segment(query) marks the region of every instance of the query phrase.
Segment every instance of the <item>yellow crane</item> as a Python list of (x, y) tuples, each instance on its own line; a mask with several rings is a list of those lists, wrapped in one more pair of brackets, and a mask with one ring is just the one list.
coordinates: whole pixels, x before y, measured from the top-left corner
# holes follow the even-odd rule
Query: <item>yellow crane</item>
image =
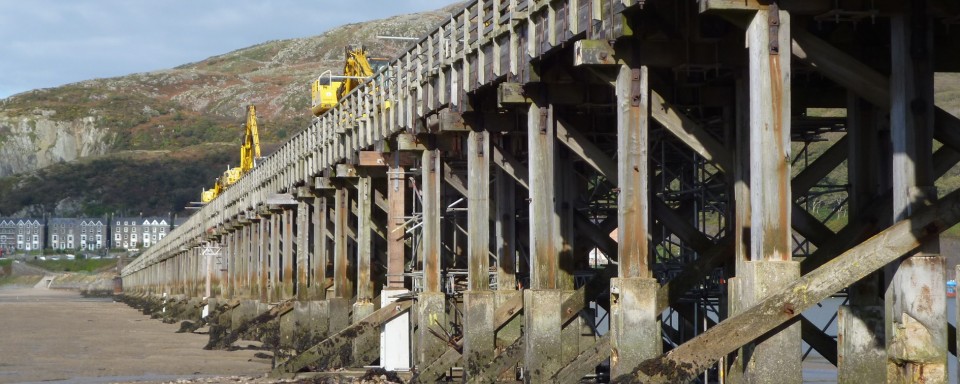
[(344, 97), (354, 89), (359, 86), (362, 81), (372, 76), (381, 67), (387, 64), (387, 60), (378, 58), (368, 58), (366, 49), (361, 45), (350, 45), (345, 48), (345, 62), (342, 76), (334, 76), (331, 71), (324, 71), (312, 84), (311, 88), (312, 104), (311, 111), (315, 116), (319, 116), (332, 108)]
[(257, 162), (261, 157), (256, 110), (254, 105), (248, 105), (244, 136), (240, 150), (240, 166), (227, 169), (221, 177), (217, 179), (213, 188), (202, 191), (201, 200), (204, 203), (208, 203), (218, 196), (221, 192), (238, 181), (244, 175), (248, 173), (255, 167)]

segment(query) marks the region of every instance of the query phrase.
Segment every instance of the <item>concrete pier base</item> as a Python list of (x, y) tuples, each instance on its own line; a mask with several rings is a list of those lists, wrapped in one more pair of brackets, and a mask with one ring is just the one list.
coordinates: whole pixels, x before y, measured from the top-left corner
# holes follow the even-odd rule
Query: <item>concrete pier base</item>
[(838, 383), (882, 383), (886, 382), (885, 368), (886, 354), (884, 338), (884, 306), (873, 306), (859, 307), (841, 306), (838, 310), (837, 326), (838, 378)]
[(887, 382), (899, 383), (906, 382), (945, 383), (949, 381), (947, 375), (947, 345), (948, 341), (947, 326), (944, 259), (940, 256), (923, 256), (917, 255), (903, 259), (894, 276), (886, 293), (886, 310)]
[[(417, 311), (417, 326), (418, 349), (416, 362), (418, 366), (425, 366), (431, 363), (441, 355), (447, 346), (447, 342), (439, 338), (428, 330), (431, 328), (439, 332), (441, 328), (449, 331), (446, 318), (445, 303), (445, 294), (441, 292), (423, 292), (418, 296)], [(444, 334), (441, 330), (440, 334)]]
[[(410, 367), (410, 317), (409, 313), (405, 313), (391, 320), (381, 327), (380, 338), (380, 364), (384, 369), (393, 371), (398, 370), (408, 370)], [(396, 297), (410, 292), (405, 289), (386, 289), (381, 292), (381, 307), (384, 307), (396, 301)]]
[(298, 336), (298, 331), (300, 319), (303, 313), (303, 308), (299, 305), (302, 303), (296, 302), (292, 310), (283, 315), (277, 320), (279, 324), (279, 339), (278, 350), (283, 352), (284, 355), (290, 356), (294, 355), (295, 343)]
[(309, 302), (295, 302), (293, 308), (279, 319), (279, 342), (278, 351), (285, 357), (294, 356), (317, 344), (326, 338), (328, 329), (327, 316), (327, 303), (323, 301), (313, 301)]
[[(744, 377), (747, 382), (754, 383), (787, 384), (800, 384), (802, 380), (801, 357), (801, 331), (799, 322), (766, 338), (744, 347), (742, 356), (744, 367)], [(746, 271), (743, 289), (744, 301), (747, 306), (757, 302), (770, 293), (782, 287), (784, 283), (793, 281), (801, 276), (799, 262), (791, 261), (748, 261), (746, 265)]]
[[(353, 365), (361, 366), (370, 364), (379, 358), (379, 343), (380, 341), (378, 333), (369, 332), (357, 335), (352, 341), (352, 347)], [(375, 311), (375, 305), (371, 302), (358, 302), (353, 305), (352, 325), (358, 323)]]
[(562, 368), (564, 362), (556, 351), (562, 351), (561, 324), (561, 309), (565, 291), (557, 290), (524, 290), (524, 308), (525, 314), (524, 321), (525, 353), (525, 377), (529, 383), (547, 383), (551, 377)]
[(294, 348), (298, 354), (317, 344), (329, 336), (329, 306), (327, 301), (311, 301), (297, 304), (299, 311), (299, 316), (298, 320), (299, 324), (297, 336), (294, 344)]
[(610, 321), (611, 343), (612, 350), (611, 361), (611, 376), (615, 377), (629, 373), (638, 365), (645, 360), (658, 356), (662, 353), (662, 343), (660, 333), (660, 325), (656, 299), (659, 286), (658, 282), (652, 278), (611, 278)]
[[(524, 322), (524, 315), (522, 311), (505, 323), (496, 333), (495, 346), (496, 354), (500, 354), (522, 336), (522, 330)], [(522, 291), (516, 290), (499, 290), (495, 292), (496, 304), (498, 308), (505, 303), (519, 296), (522, 296)], [(501, 373), (499, 380), (516, 380), (516, 369), (508, 369)]]
[(230, 312), (231, 322), (230, 331), (236, 331), (240, 325), (254, 318), (260, 313), (259, 308), (259, 301), (253, 300), (244, 300), (235, 308)]
[(201, 305), (202, 299), (194, 297), (188, 299), (185, 307), (183, 312), (181, 316), (181, 320), (198, 321), (201, 317)]
[[(725, 364), (724, 368), (726, 372), (726, 382), (737, 384), (744, 382), (743, 352), (743, 348), (738, 348), (736, 351), (728, 355)], [(731, 298), (728, 302), (727, 310), (731, 317), (743, 310), (742, 291), (742, 277), (732, 277), (727, 280), (727, 295)]]
[(466, 370), (465, 374), (467, 379), (476, 374), (488, 363), (493, 359), (496, 343), (494, 318), (495, 310), (496, 296), (493, 291), (467, 291), (463, 293), (464, 307), (464, 332), (463, 363)]
[(328, 334), (332, 335), (342, 330), (350, 325), (350, 318), (349, 314), (352, 308), (350, 300), (345, 298), (330, 298), (328, 301), (329, 310), (328, 325), (329, 325)]

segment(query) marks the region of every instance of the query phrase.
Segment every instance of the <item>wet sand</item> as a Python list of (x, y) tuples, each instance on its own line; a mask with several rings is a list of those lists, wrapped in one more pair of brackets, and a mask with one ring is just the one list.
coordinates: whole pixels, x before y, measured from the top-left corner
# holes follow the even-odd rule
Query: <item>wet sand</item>
[(95, 383), (130, 382), (160, 382), (216, 376), (262, 376), (270, 370), (270, 360), (254, 357), (254, 350), (220, 351), (202, 350), (208, 339), (204, 334), (177, 334), (177, 324), (164, 324), (112, 299), (84, 298), (74, 291), (49, 290), (44, 288), (0, 288), (0, 383), (47, 382)]

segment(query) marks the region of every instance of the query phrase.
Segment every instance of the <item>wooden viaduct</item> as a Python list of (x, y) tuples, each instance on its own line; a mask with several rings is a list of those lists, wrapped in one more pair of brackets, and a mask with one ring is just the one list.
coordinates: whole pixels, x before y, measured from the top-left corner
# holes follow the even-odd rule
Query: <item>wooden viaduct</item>
[[(419, 383), (452, 378), (468, 381), (578, 382), (609, 360), (609, 375), (617, 382), (801, 383), (802, 339), (837, 367), (840, 382), (946, 382), (949, 354), (956, 354), (955, 329), (947, 323), (944, 258), (939, 254), (939, 233), (960, 221), (960, 194), (933, 186), (960, 158), (960, 120), (934, 104), (934, 73), (960, 71), (960, 7), (952, 1), (838, 0), (478, 0), (466, 6), (263, 161), (257, 168), (122, 270), (125, 298), (170, 319), (187, 319), (211, 325), (211, 347), (223, 347), (241, 338), (259, 338), (276, 349), (275, 374), (379, 364), (391, 369), (413, 368)], [(801, 312), (836, 294), (845, 294), (836, 340), (805, 319)], [(832, 213), (817, 205), (825, 193), (837, 196)], [(836, 186), (825, 180), (831, 172), (844, 175)]]

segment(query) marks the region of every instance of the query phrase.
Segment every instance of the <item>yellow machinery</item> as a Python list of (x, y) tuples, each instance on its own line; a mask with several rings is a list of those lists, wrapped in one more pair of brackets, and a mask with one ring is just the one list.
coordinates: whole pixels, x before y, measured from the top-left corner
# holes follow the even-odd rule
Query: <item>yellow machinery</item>
[(311, 110), (314, 115), (318, 116), (331, 109), (344, 97), (361, 84), (362, 81), (372, 76), (374, 72), (388, 62), (384, 59), (368, 59), (364, 46), (352, 45), (345, 48), (345, 62), (342, 76), (335, 76), (329, 71), (325, 71), (314, 82), (311, 87), (312, 105)]
[(215, 182), (215, 183), (213, 188), (207, 190), (203, 190), (201, 196), (201, 200), (203, 203), (207, 203), (211, 201), (217, 197), (221, 191), (221, 185), (219, 177)]
[(247, 110), (247, 117), (245, 127), (245, 133), (240, 152), (240, 166), (227, 169), (222, 176), (218, 178), (213, 188), (202, 191), (201, 200), (204, 203), (208, 203), (218, 196), (223, 190), (237, 182), (244, 175), (250, 172), (256, 165), (257, 160), (261, 158), (261, 154), (255, 105), (248, 105)]

